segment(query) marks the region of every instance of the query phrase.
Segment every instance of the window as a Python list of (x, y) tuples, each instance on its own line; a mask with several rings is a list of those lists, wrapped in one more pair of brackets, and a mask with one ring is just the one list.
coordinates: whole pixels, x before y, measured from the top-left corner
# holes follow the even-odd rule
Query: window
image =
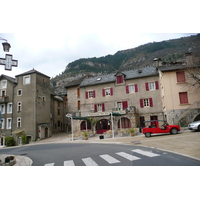
[(45, 102), (45, 96), (42, 96), (42, 102)]
[(182, 82), (186, 82), (185, 78), (185, 74), (184, 71), (180, 71), (182, 72), (176, 72), (177, 80), (177, 82), (180, 82), (178, 83)]
[(78, 88), (77, 91), (77, 97), (80, 97), (80, 88)]
[(23, 79), (23, 84), (25, 85), (26, 84), (30, 84), (30, 75), (26, 76), (24, 76)]
[(80, 110), (81, 106), (80, 101), (78, 101), (78, 110)]
[(87, 121), (82, 121), (80, 127), (81, 125), (81, 130), (91, 130), (91, 123), (89, 121), (85, 122)]
[(6, 90), (1, 90), (1, 97), (5, 97), (6, 95)]
[(86, 99), (91, 98), (95, 98), (96, 94), (95, 96), (95, 90), (91, 91), (87, 91), (86, 94)]
[(105, 96), (112, 96), (113, 94), (113, 88), (104, 88), (106, 89), (102, 89), (102, 95)]
[(8, 103), (7, 108), (7, 113), (12, 113), (12, 103)]
[(147, 82), (145, 83), (146, 91), (152, 90), (156, 90), (159, 89), (159, 85), (158, 81), (154, 81), (156, 82)]
[(105, 111), (105, 104), (103, 103), (101, 104), (94, 104), (94, 111), (96, 112), (101, 111), (99, 112), (104, 111)]
[(57, 109), (57, 115), (60, 115), (60, 109)]
[(141, 108), (146, 107), (153, 107), (153, 102), (152, 98), (143, 98), (145, 99), (140, 99), (140, 106)]
[(138, 92), (138, 85), (137, 84), (133, 84), (131, 85), (126, 85), (126, 93), (133, 93)]
[(187, 92), (180, 92), (179, 94), (180, 104), (188, 104), (188, 97)]
[(2, 118), (1, 121), (1, 129), (4, 129), (5, 123), (4, 118)]
[(19, 118), (21, 117), (17, 118), (17, 127), (20, 128), (21, 126), (21, 118)]
[(57, 126), (60, 127), (61, 123), (58, 119), (57, 124)]
[(119, 110), (123, 110), (127, 108), (128, 108), (128, 102), (127, 101), (123, 101), (121, 102), (117, 102), (117, 109)]
[(20, 112), (22, 111), (22, 104), (23, 103), (19, 102), (17, 104), (17, 111)]
[(5, 104), (1, 104), (0, 107), (1, 114), (4, 114), (5, 112)]
[(123, 83), (124, 81), (123, 80), (123, 76), (121, 75), (122, 76), (117, 76), (117, 84)]
[(121, 120), (118, 121), (118, 128), (131, 128), (131, 124), (129, 119), (124, 117), (122, 117)]
[(1, 87), (2, 89), (6, 89), (7, 87), (7, 80), (2, 80), (1, 83)]
[(22, 95), (22, 89), (20, 89), (17, 91), (17, 95), (20, 96)]
[(7, 129), (11, 129), (12, 123), (12, 119), (11, 118), (7, 118)]

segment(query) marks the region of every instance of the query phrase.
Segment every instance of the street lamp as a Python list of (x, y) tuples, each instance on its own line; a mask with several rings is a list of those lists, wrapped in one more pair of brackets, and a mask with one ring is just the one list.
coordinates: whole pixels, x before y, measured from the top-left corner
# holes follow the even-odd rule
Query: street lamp
[(6, 39), (0, 37), (0, 40), (6, 41), (7, 42), (4, 42), (2, 43), (4, 52), (9, 52), (9, 51), (11, 47), (11, 45), (9, 44)]

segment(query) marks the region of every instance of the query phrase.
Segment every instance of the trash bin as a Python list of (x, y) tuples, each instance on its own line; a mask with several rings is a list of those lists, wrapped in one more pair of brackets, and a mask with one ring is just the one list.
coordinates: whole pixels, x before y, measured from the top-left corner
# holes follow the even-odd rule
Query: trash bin
[(99, 137), (100, 139), (104, 139), (104, 135), (100, 135)]

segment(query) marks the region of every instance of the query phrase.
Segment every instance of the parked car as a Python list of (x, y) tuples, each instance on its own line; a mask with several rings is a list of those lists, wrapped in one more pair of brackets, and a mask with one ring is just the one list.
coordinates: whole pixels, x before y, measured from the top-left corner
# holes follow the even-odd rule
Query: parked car
[[(142, 129), (142, 133), (145, 134), (146, 137), (150, 137), (152, 133), (153, 134), (167, 133), (176, 134), (180, 131), (180, 126), (176, 125), (169, 125), (166, 121), (160, 120), (152, 120), (150, 121), (144, 121), (144, 123), (149, 123), (150, 125), (149, 127), (145, 127)], [(160, 128), (159, 126), (159, 122), (162, 122), (163, 123)]]
[(188, 129), (191, 130), (195, 130), (200, 131), (200, 121), (197, 121), (193, 122), (188, 125)]

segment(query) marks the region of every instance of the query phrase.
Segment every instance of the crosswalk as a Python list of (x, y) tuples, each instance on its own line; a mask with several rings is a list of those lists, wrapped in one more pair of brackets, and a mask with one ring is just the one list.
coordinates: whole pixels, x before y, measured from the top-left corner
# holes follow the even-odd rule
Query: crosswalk
[[(156, 157), (161, 155), (149, 151), (145, 151), (140, 149), (133, 149), (135, 150), (130, 150), (134, 153), (119, 152), (115, 153), (117, 155), (126, 159), (130, 161), (134, 161), (142, 159), (141, 158), (141, 157), (138, 157), (138, 155), (140, 156), (140, 155), (151, 158)], [(107, 154), (102, 154), (104, 155), (99, 155), (99, 157), (111, 165), (112, 164), (123, 162), (118, 158), (116, 158), (112, 156)], [(85, 157), (87, 158), (82, 158), (82, 160), (86, 167), (87, 166), (100, 166), (90, 157)], [(64, 161), (64, 166), (75, 166), (75, 164), (74, 160), (66, 160), (68, 161)], [(56, 164), (54, 163), (48, 163), (43, 166), (53, 166)], [(137, 154), (137, 157), (136, 155), (132, 155), (133, 153), (135, 154)]]

